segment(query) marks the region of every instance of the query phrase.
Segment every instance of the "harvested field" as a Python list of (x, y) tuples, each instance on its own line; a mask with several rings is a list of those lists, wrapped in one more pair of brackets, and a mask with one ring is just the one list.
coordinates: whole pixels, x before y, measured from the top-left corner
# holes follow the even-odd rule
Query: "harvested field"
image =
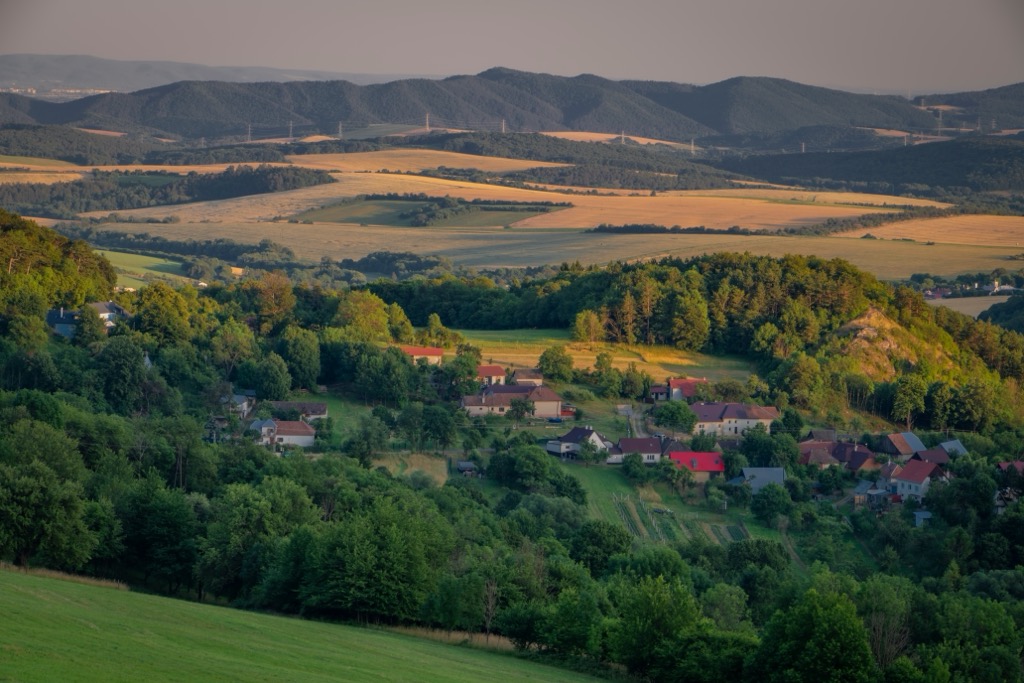
[[(542, 131), (540, 134), (573, 141), (584, 142), (621, 143), (622, 138), (621, 134), (577, 131)], [(629, 135), (625, 135), (626, 140), (642, 145), (661, 144), (679, 148), (690, 149), (690, 144)]]
[(936, 218), (922, 219), (895, 223), (884, 226), (841, 233), (840, 237), (857, 238), (869, 233), (881, 239), (910, 239), (920, 242), (932, 241), (937, 243), (1007, 247), (1019, 247), (1024, 241), (1024, 216), (967, 215)]
[(64, 161), (52, 159), (31, 157), (4, 155), (0, 155), (0, 169), (7, 168), (11, 168), (33, 170), (52, 171), (56, 169), (67, 169), (71, 170), (83, 168), (72, 163)]
[(945, 208), (951, 204), (924, 199), (854, 192), (827, 192), (782, 187), (768, 188), (747, 188), (674, 191), (659, 193), (671, 196), (694, 197), (708, 196), (738, 199), (757, 199), (785, 203), (800, 203), (828, 205), (885, 207), (891, 209), (897, 209), (904, 206)]
[(26, 172), (14, 171), (9, 172), (0, 171), (0, 184), (30, 183), (35, 184), (51, 184), (71, 182), (81, 179), (85, 174), (81, 172), (41, 171)]
[(381, 170), (408, 172), (418, 172), (443, 166), (451, 168), (473, 168), (487, 172), (508, 172), (540, 167), (559, 167), (567, 164), (481, 156), (436, 150), (418, 149), (394, 149), (385, 151), (352, 153), (296, 155), (286, 157), (289, 162), (297, 166), (322, 170), (345, 172), (375, 172)]
[(1006, 302), (1011, 297), (1004, 295), (998, 295), (994, 296), (969, 297), (959, 298), (937, 299), (926, 300), (931, 306), (943, 306), (964, 314), (975, 318), (983, 312), (987, 310), (993, 305)]

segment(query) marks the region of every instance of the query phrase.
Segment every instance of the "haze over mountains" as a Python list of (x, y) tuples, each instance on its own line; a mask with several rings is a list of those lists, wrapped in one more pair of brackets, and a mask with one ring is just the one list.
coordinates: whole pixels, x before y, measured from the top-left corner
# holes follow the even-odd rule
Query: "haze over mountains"
[[(697, 139), (728, 146), (767, 145), (809, 145), (815, 150), (878, 148), (904, 143), (898, 134), (886, 141), (867, 128), (923, 135), (987, 132), (1024, 127), (1024, 83), (981, 92), (929, 96), (911, 101), (901, 97), (856, 94), (772, 78), (739, 77), (704, 86), (648, 81), (615, 81), (591, 75), (565, 77), (495, 68), (477, 74), (437, 79), (416, 78), (364, 85), (353, 83), (354, 75), (247, 68), (222, 69), (185, 64), (10, 55), (0, 58), (0, 73), (9, 82), (16, 73), (25, 81), (60, 72), (65, 83), (108, 87), (185, 76), (183, 80), (129, 93), (111, 92), (60, 103), (9, 93), (0, 95), (0, 124), (52, 124), (186, 138), (222, 138), (257, 133), (337, 134), (338, 128), (382, 124), (481, 130), (546, 131), (571, 130), (619, 133), (678, 141)], [(76, 72), (74, 60), (84, 60)], [(257, 78), (274, 81), (242, 82)]]

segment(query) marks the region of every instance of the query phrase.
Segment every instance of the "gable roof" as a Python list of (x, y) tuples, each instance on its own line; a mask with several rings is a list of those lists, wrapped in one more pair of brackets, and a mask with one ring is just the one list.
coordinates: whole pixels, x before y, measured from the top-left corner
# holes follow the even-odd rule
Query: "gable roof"
[(307, 423), (300, 421), (275, 421), (276, 427), (276, 436), (315, 436), (315, 429)]
[(915, 453), (912, 459), (917, 460), (922, 460), (926, 462), (931, 462), (940, 465), (945, 465), (949, 463), (949, 455), (944, 449), (938, 448), (929, 449)]
[(610, 441), (599, 432), (589, 427), (573, 427), (570, 431), (556, 440), (563, 443), (569, 443), (580, 444), (594, 436), (596, 436), (601, 443), (610, 443)]
[(941, 476), (942, 472), (940, 467), (936, 463), (920, 460), (910, 460), (904, 465), (899, 473), (893, 475), (893, 479), (916, 484), (921, 484), (930, 477)]
[(911, 432), (898, 433), (890, 434), (886, 437), (892, 444), (900, 455), (910, 455), (916, 452), (926, 450), (926, 446), (923, 443), (916, 435)]
[(532, 369), (524, 368), (522, 369), (515, 369), (513, 372), (513, 376), (523, 379), (543, 379), (542, 373), (537, 369)]
[(477, 370), (477, 377), (483, 378), (496, 377), (504, 377), (506, 373), (504, 368), (502, 366), (495, 364), (484, 364), (482, 365), (478, 365)]
[(721, 453), (715, 452), (673, 451), (668, 454), (669, 459), (680, 469), (684, 468), (694, 472), (717, 472), (721, 473), (725, 471), (724, 461)]
[(779, 412), (774, 406), (762, 406), (749, 404), (714, 402), (701, 402), (690, 406), (697, 416), (699, 423), (714, 422), (721, 422), (727, 419), (752, 420), (774, 420), (779, 418)]
[(327, 403), (323, 402), (283, 401), (269, 401), (273, 410), (279, 412), (295, 411), (305, 416), (318, 415), (326, 415), (328, 411)]
[(785, 469), (780, 467), (768, 468), (746, 467), (741, 470), (745, 482), (753, 484), (756, 480), (758, 489), (768, 484), (773, 484), (784, 485), (785, 479)]
[(648, 454), (661, 454), (662, 448), (660, 439), (652, 437), (644, 438), (619, 438), (618, 447), (622, 453), (627, 454), (633, 453)]
[(959, 439), (952, 440), (940, 443), (938, 447), (944, 450), (950, 456), (966, 454), (967, 450), (966, 448)]
[(882, 466), (879, 473), (880, 479), (892, 479), (902, 471), (902, 467), (897, 462), (889, 462)]
[(1019, 461), (1006, 461), (998, 463), (997, 467), (1002, 471), (1005, 471), (1012, 467), (1016, 469), (1020, 473), (1024, 474), (1024, 461), (1017, 460)]
[(698, 385), (709, 383), (706, 378), (674, 378), (668, 380), (668, 388), (672, 391), (678, 389), (683, 397), (687, 398), (691, 398), (695, 396)]

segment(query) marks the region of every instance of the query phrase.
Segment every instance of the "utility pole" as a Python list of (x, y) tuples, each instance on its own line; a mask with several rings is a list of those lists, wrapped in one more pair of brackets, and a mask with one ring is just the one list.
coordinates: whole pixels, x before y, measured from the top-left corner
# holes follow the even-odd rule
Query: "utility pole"
[(805, 153), (806, 151), (806, 147), (805, 142), (801, 142), (801, 153)]
[(247, 142), (251, 143), (252, 139), (251, 132), (252, 134), (252, 127), (251, 122), (250, 122), (247, 127)]
[(426, 112), (425, 119), (425, 124), (426, 132), (430, 133), (430, 116), (429, 112)]
[(504, 134), (506, 133), (506, 120), (503, 118), (501, 122), (501, 133)]
[(338, 123), (338, 139), (341, 140), (343, 139), (343, 130), (342, 123), (340, 120)]

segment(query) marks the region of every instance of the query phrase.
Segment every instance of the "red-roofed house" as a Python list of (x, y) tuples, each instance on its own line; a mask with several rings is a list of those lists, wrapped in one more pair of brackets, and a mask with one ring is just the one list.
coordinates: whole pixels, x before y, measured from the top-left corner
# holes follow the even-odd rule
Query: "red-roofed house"
[(689, 400), (695, 397), (699, 386), (708, 384), (707, 378), (671, 378), (667, 383), (669, 400)]
[(896, 488), (895, 492), (904, 498), (912, 497), (919, 500), (924, 497), (932, 481), (947, 479), (942, 470), (937, 464), (920, 460), (909, 460), (898, 473), (893, 475), (892, 480)]
[(696, 403), (690, 406), (697, 416), (697, 422), (692, 433), (701, 433), (719, 436), (740, 436), (747, 430), (760, 424), (769, 429), (773, 421), (780, 418), (779, 410), (774, 407), (734, 403), (709, 402), (705, 403)]
[(724, 473), (725, 469), (724, 461), (721, 453), (715, 452), (672, 451), (668, 453), (669, 459), (679, 468), (689, 470), (693, 475), (694, 482), (703, 483)]
[(269, 446), (288, 445), (298, 446), (303, 448), (313, 446), (315, 442), (315, 429), (307, 423), (300, 421), (266, 420), (261, 420), (251, 423), (250, 430), (260, 433), (256, 443)]
[(444, 351), (443, 349), (436, 347), (410, 346), (399, 346), (400, 350), (411, 357), (413, 363), (417, 363), (420, 359), (424, 359), (429, 365), (438, 365), (441, 363)]
[(1006, 471), (1012, 467), (1012, 468), (1016, 469), (1019, 474), (1024, 474), (1024, 461), (1018, 461), (1006, 461), (998, 463), (997, 467), (1001, 471)]
[(477, 366), (477, 374), (476, 378), (485, 386), (501, 385), (505, 384), (506, 373), (502, 366), (493, 364), (487, 364)]

